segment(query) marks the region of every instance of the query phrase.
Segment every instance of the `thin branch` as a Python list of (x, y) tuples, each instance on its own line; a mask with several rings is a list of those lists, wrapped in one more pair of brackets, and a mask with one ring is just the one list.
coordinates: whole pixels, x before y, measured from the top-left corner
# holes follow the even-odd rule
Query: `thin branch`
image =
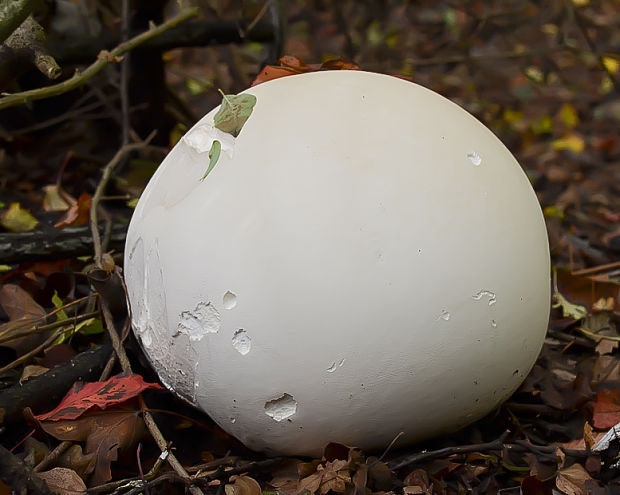
[(101, 52), (96, 61), (82, 72), (78, 72), (71, 78), (58, 84), (13, 94), (0, 98), (0, 110), (28, 102), (59, 95), (80, 87), (97, 74), (110, 63), (118, 62), (122, 56), (148, 40), (156, 37), (186, 20), (198, 14), (198, 7), (182, 11), (176, 16), (156, 27), (150, 29), (119, 45), (110, 52)]
[[(129, 79), (129, 59), (132, 54), (128, 53), (121, 62), (120, 83), (120, 92), (122, 123), (122, 128), (121, 145), (127, 145), (129, 142), (129, 129), (130, 125), (128, 85)], [(122, 41), (126, 42), (129, 37), (129, 0), (122, 0)]]
[[(150, 412), (146, 408), (144, 401), (141, 396), (139, 396), (144, 422), (151, 435), (167, 461), (176, 474), (186, 481), (190, 481), (190, 477), (173, 453), (168, 450), (168, 443), (163, 436)], [(102, 299), (100, 303), (104, 320), (109, 334), (111, 338), (113, 347), (118, 357), (121, 367), (124, 372), (132, 373), (131, 366), (117, 331), (115, 327), (113, 317), (107, 305), (106, 301)], [(192, 495), (204, 495), (202, 491), (199, 487), (192, 485), (188, 488)]]
[(68, 441), (63, 441), (44, 457), (33, 469), (35, 473), (43, 471), (48, 467), (62, 455), (74, 442)]
[(103, 256), (101, 239), (98, 227), (98, 219), (97, 210), (107, 184), (116, 166), (120, 163), (127, 153), (143, 148), (149, 144), (150, 140), (154, 137), (155, 133), (153, 131), (144, 142), (129, 144), (122, 146), (113, 157), (105, 166), (103, 170), (102, 177), (92, 198), (90, 212), (90, 223), (94, 248), (94, 258), (95, 264), (102, 269), (102, 260)]

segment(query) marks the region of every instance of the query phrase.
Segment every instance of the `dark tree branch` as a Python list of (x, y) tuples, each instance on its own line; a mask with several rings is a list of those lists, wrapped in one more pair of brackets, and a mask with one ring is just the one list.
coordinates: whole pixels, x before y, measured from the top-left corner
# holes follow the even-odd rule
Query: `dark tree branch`
[[(93, 251), (93, 239), (89, 226), (80, 227), (68, 227), (61, 229), (38, 230), (21, 233), (10, 233), (0, 234), (0, 262), (6, 264), (18, 263), (22, 262), (71, 258), (90, 255)], [(112, 226), (108, 249), (122, 251), (124, 247), (127, 225), (116, 224)]]
[(18, 458), (0, 444), (0, 478), (8, 487), (11, 493), (27, 493), (33, 495), (53, 495), (53, 493), (44, 481), (40, 478)]
[(22, 417), (22, 412), (27, 406), (36, 412), (42, 412), (60, 401), (75, 381), (96, 380), (108, 359), (111, 349), (110, 344), (104, 344), (79, 354), (67, 362), (57, 366), (43, 374), (32, 378), (22, 384), (18, 384), (0, 391), (0, 424), (7, 424)]

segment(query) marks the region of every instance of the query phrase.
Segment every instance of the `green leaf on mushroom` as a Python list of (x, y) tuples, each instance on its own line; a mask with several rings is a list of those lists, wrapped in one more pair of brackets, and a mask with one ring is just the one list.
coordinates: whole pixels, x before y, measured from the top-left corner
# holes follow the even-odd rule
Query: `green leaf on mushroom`
[(220, 108), (214, 118), (214, 123), (215, 127), (236, 137), (237, 137), (245, 123), (250, 116), (256, 103), (256, 97), (251, 94), (227, 95), (220, 90), (223, 98)]
[(219, 140), (214, 140), (212, 144), (211, 148), (209, 152), (209, 156), (210, 160), (209, 165), (204, 175), (202, 176), (201, 181), (203, 181), (211, 171), (214, 167), (218, 160), (221, 152), (221, 144)]

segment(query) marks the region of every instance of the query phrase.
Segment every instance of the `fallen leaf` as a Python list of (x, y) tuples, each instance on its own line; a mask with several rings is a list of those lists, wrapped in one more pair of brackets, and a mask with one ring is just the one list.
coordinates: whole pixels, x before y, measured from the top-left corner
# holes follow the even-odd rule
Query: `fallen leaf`
[(586, 489), (585, 485), (586, 481), (592, 479), (585, 469), (579, 464), (575, 463), (569, 467), (561, 469), (558, 473), (556, 479), (556, 487), (560, 490), (568, 495), (586, 495)]
[(348, 61), (343, 58), (336, 58), (338, 59), (333, 59), (326, 61), (322, 63), (320, 68), (323, 70), (359, 70), (360, 68), (358, 65), (352, 62)]
[(20, 379), (20, 383), (24, 382), (31, 378), (41, 375), (49, 371), (49, 368), (43, 366), (35, 365), (26, 365), (23, 370)]
[(300, 58), (293, 56), (287, 55), (283, 55), (278, 61), (282, 67), (286, 67), (299, 72), (305, 72), (309, 70), (309, 68)]
[(322, 70), (359, 70), (359, 65), (341, 58), (332, 59), (326, 61), (321, 64), (306, 64), (299, 58), (292, 56), (283, 56), (278, 61), (280, 65), (269, 65), (265, 66), (252, 82), (252, 86), (271, 80), (292, 75)]
[[(222, 92), (223, 98), (220, 108), (214, 117), (214, 125), (215, 127), (236, 137), (250, 116), (257, 101), (255, 96), (251, 94), (226, 95)], [(211, 148), (210, 157), (213, 152), (213, 148)]]
[(597, 398), (594, 403), (593, 418), (593, 426), (598, 429), (605, 429), (613, 427), (620, 422), (620, 390), (614, 389), (604, 389), (598, 392)]
[(565, 136), (561, 138), (555, 140), (551, 143), (552, 149), (557, 150), (569, 150), (575, 153), (581, 153), (585, 148), (585, 143), (584, 138), (574, 133)]
[(332, 462), (326, 462), (325, 465), (318, 465), (315, 473), (301, 480), (299, 486), (299, 494), (306, 490), (311, 493), (321, 495), (326, 495), (330, 490), (336, 493), (344, 493), (351, 482), (351, 474), (347, 467), (349, 461), (341, 460), (336, 460)]
[(8, 209), (2, 216), (0, 220), (1, 225), (10, 232), (25, 232), (33, 230), (38, 225), (39, 221), (26, 210), (20, 207), (19, 203), (15, 202), (10, 204)]
[(54, 227), (61, 228), (72, 225), (77, 226), (83, 225), (87, 223), (89, 219), (92, 197), (87, 193), (82, 193), (75, 204), (71, 205), (63, 218), (53, 225)]
[(86, 441), (85, 455), (94, 454), (95, 460), (95, 468), (89, 482), (93, 486), (111, 480), (111, 463), (118, 459), (118, 453), (133, 446), (143, 436), (145, 429), (139, 410), (112, 410), (107, 411), (91, 412), (75, 420), (41, 421), (40, 426), (47, 433), (60, 440), (79, 441)]
[(586, 421), (584, 425), (584, 440), (588, 448), (588, 449), (592, 449), (593, 446), (597, 443), (594, 437), (592, 426)]
[(83, 478), (85, 478), (93, 472), (96, 464), (96, 457), (94, 453), (86, 454), (83, 451), (81, 445), (74, 444), (62, 454), (57, 460), (57, 465), (61, 467), (65, 467), (73, 470)]
[(67, 211), (72, 205), (76, 203), (76, 200), (72, 198), (56, 184), (52, 184), (43, 187), (45, 195), (43, 201), (43, 210), (49, 212)]
[(262, 490), (258, 482), (254, 479), (248, 476), (232, 476), (231, 479), (234, 483), (225, 485), (225, 491), (226, 495), (262, 495)]
[(60, 495), (71, 495), (86, 494), (86, 490), (87, 488), (84, 482), (76, 472), (70, 469), (59, 467), (51, 469), (52, 470), (36, 473), (43, 480), (52, 491)]
[(112, 377), (104, 382), (94, 382), (90, 383), (76, 382), (57, 407), (46, 413), (34, 417), (40, 421), (50, 420), (55, 421), (76, 419), (90, 408), (96, 406), (102, 409), (123, 402), (136, 396), (148, 388), (161, 389), (161, 385), (154, 383), (145, 383), (141, 375), (133, 374), (121, 374)]
[(0, 289), (0, 304), (9, 318), (9, 321), (0, 325), (0, 337), (3, 346), (10, 347), (19, 353), (26, 352), (40, 344), (47, 336), (43, 334), (31, 334), (30, 329), (37, 323), (42, 323), (46, 313), (44, 309), (33, 299), (31, 295), (19, 286), (12, 284), (5, 284)]

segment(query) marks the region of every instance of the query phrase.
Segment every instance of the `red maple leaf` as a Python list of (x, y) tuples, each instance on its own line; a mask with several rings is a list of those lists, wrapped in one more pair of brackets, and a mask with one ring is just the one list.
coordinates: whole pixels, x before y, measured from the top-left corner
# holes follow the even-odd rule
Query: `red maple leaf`
[(148, 388), (161, 389), (161, 385), (154, 383), (145, 383), (141, 375), (133, 374), (119, 374), (103, 382), (94, 382), (90, 383), (76, 382), (57, 407), (50, 412), (34, 416), (40, 421), (48, 420), (55, 421), (76, 419), (86, 411), (95, 406), (102, 409), (123, 402), (136, 396)]

